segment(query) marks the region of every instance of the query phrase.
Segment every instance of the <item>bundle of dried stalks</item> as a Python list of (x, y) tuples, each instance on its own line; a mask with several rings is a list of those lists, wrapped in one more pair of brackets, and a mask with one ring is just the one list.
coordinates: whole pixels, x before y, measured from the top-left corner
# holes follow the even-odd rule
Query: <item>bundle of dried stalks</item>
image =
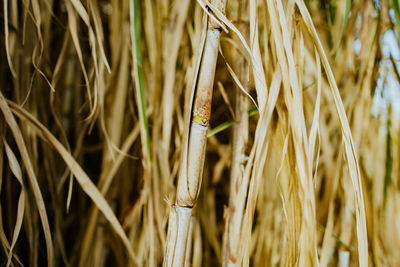
[[(383, 42), (384, 36), (400, 34), (400, 5), (398, 1), (218, 0), (132, 0), (128, 1), (106, 0), (23, 1), (5, 0), (1, 4), (0, 97), (0, 239), (2, 247), (0, 262), (8, 266), (218, 266), (400, 266), (400, 234), (400, 123), (393, 95), (400, 89), (399, 41)], [(391, 47), (392, 53), (385, 52), (385, 46)]]

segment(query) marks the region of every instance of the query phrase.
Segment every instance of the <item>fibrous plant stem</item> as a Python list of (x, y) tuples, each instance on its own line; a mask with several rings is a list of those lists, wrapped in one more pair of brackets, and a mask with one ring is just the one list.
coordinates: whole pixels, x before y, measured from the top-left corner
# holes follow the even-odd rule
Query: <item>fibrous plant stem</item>
[[(231, 178), (230, 183), (229, 205), (227, 214), (225, 218), (225, 227), (223, 237), (223, 266), (238, 266), (240, 263), (239, 251), (241, 223), (243, 219), (243, 212), (246, 199), (240, 198), (239, 189), (243, 186), (247, 188), (247, 184), (243, 182), (243, 174), (245, 167), (245, 152), (248, 139), (248, 115), (246, 111), (248, 110), (248, 96), (237, 87), (236, 90), (236, 97), (235, 112), (236, 120), (233, 125), (232, 148), (232, 160), (230, 178)], [(249, 61), (243, 56), (239, 56), (239, 60), (235, 61), (235, 70), (239, 73), (241, 81), (246, 91), (249, 83)], [(248, 36), (249, 27), (248, 23), (240, 22), (239, 29), (245, 37)]]
[[(221, 30), (212, 18), (207, 18), (207, 29), (200, 67), (196, 87), (194, 104), (191, 110), (190, 128), (186, 143), (181, 161), (181, 166), (178, 181), (175, 205), (171, 206), (168, 230), (167, 241), (164, 259), (164, 266), (186, 266), (190, 261), (190, 256), (187, 252), (190, 248), (191, 224), (193, 223), (192, 214), (193, 208), (197, 201), (200, 189), (204, 163), (209, 122), (211, 111), (211, 104), (214, 80)], [(224, 11), (226, 0), (213, 0), (210, 4), (216, 6), (219, 10)]]

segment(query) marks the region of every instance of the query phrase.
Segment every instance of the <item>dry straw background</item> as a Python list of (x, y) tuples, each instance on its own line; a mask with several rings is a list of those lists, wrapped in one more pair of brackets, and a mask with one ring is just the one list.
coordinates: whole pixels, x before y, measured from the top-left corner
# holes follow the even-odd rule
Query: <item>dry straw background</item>
[[(3, 0), (1, 5), (0, 94), (0, 266), (191, 266), (400, 266), (400, 126), (387, 90), (399, 90), (399, 58), (382, 54), (382, 38), (389, 29), (400, 35), (400, 5), (398, 0), (228, 0), (108, 0)], [(377, 90), (378, 83), (390, 76), (397, 80), (394, 87)], [(384, 101), (377, 113), (370, 112), (378, 96)]]

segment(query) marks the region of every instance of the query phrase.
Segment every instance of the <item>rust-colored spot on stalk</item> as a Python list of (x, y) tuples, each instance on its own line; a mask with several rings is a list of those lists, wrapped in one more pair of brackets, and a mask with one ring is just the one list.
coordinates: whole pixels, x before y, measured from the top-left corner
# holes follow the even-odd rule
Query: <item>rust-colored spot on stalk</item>
[(208, 126), (210, 118), (211, 110), (211, 104), (212, 92), (209, 90), (203, 90), (202, 92), (198, 94), (196, 98), (195, 103), (193, 114), (193, 122), (199, 123), (199, 124), (204, 126)]

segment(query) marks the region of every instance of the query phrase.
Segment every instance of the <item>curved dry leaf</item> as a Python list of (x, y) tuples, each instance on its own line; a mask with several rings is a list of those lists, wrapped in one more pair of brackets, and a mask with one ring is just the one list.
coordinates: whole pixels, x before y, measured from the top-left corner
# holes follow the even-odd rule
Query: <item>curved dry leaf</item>
[(30, 184), (31, 184), (34, 196), (37, 206), (42, 224), (46, 242), (48, 265), (50, 266), (54, 266), (54, 249), (52, 241), (51, 233), (43, 198), (37, 180), (29, 154), (25, 144), (24, 139), (20, 130), (12, 113), (2, 93), (0, 91), (0, 108), (7, 123), (15, 139), (15, 141), (20, 152), (22, 160), (26, 168)]
[(12, 240), (9, 251), (8, 258), (6, 266), (10, 266), (13, 255), (13, 250), (19, 235), (21, 228), (23, 220), (25, 207), (25, 191), (22, 178), (22, 171), (17, 159), (8, 144), (4, 138), (3, 140), (5, 147), (6, 154), (8, 158), (9, 165), (11, 170), (19, 182), (21, 186), (21, 191), (18, 202), (16, 222), (14, 228)]

